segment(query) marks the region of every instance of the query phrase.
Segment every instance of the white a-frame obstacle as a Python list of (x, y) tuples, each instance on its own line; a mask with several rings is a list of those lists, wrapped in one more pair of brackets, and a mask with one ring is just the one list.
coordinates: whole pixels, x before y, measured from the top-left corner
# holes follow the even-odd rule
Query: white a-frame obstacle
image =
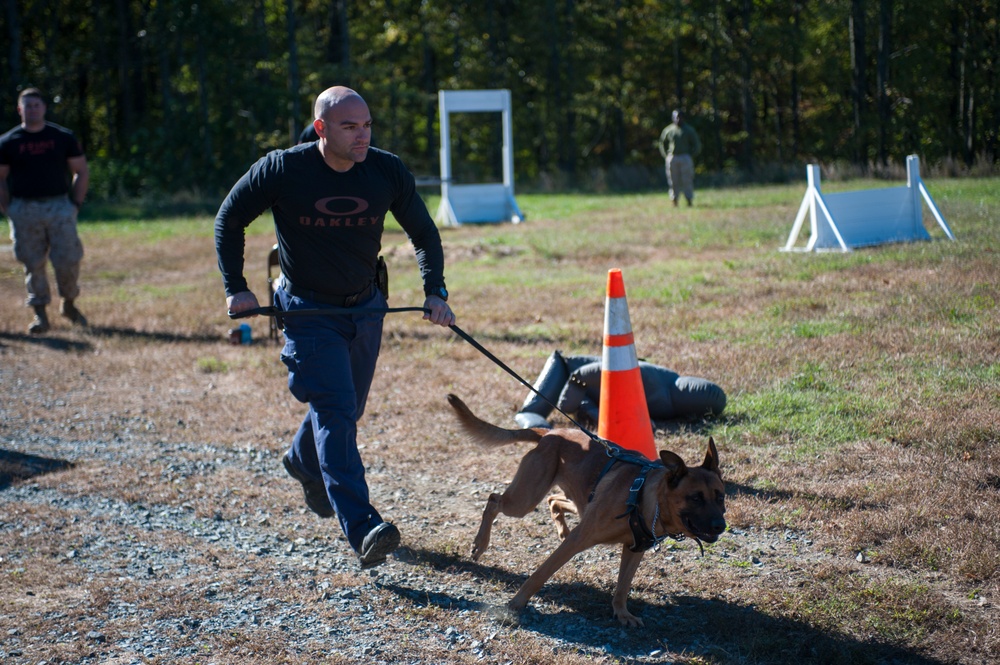
[[(439, 91), (441, 178), (441, 201), (434, 220), (439, 224), (453, 226), (465, 223), (510, 221), (518, 224), (524, 218), (514, 198), (513, 140), (512, 135), (511, 96), (509, 89), (497, 90)], [(449, 114), (455, 112), (500, 112), (502, 116), (502, 161), (503, 183), (469, 184), (452, 184), (452, 170)]]
[[(907, 159), (907, 185), (898, 187), (830, 194), (822, 194), (820, 186), (820, 170), (818, 164), (807, 165), (808, 188), (783, 251), (849, 251), (853, 248), (887, 243), (929, 240), (930, 236), (923, 223), (922, 198), (947, 236), (951, 241), (955, 238), (921, 179), (919, 171), (919, 157), (911, 154)], [(810, 238), (804, 248), (795, 246), (807, 213), (810, 217)]]

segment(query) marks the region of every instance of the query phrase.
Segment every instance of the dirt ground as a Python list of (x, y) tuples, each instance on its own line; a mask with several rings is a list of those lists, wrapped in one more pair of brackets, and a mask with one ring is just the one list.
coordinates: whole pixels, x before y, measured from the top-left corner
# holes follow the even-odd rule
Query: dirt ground
[[(645, 557), (632, 590), (630, 608), (645, 620), (645, 629), (624, 629), (610, 615), (619, 550), (600, 546), (576, 557), (536, 596), (516, 626), (498, 610), (559, 540), (543, 506), (523, 519), (499, 518), (490, 551), (476, 564), (468, 556), (486, 497), (505, 487), (527, 445), (489, 452), (466, 442), (453, 421), (444, 395), (455, 392), (486, 420), (508, 427), (528, 391), (459, 337), (409, 314), (389, 316), (375, 386), (358, 434), (375, 505), (402, 530), (402, 547), (383, 567), (362, 572), (336, 525), (306, 511), (298, 484), (285, 475), (279, 462), (305, 411), (285, 389), (285, 371), (264, 319), (252, 319), (253, 344), (231, 345), (211, 248), (203, 238), (160, 242), (153, 248), (105, 238), (87, 265), (87, 295), (79, 302), (91, 325), (81, 330), (54, 316), (53, 332), (29, 337), (18, 270), (9, 254), (0, 255), (0, 384), (0, 660), (6, 663), (590, 663), (995, 663), (998, 644), (995, 580), (970, 584), (954, 571), (887, 560), (845, 515), (866, 519), (871, 530), (901, 517), (895, 504), (866, 503), (857, 487), (875, 483), (875, 459), (907, 485), (934, 467), (933, 491), (962, 471), (938, 468), (942, 455), (886, 440), (856, 440), (830, 457), (788, 462), (781, 474), (770, 470), (785, 453), (777, 446), (729, 440), (727, 428), (739, 428), (740, 402), (763, 374), (793, 363), (794, 347), (762, 359), (729, 344), (692, 342), (636, 307), (632, 319), (655, 349), (672, 349), (677, 370), (728, 378), (735, 416), (717, 422), (660, 423), (656, 440), (693, 464), (701, 461), (708, 434), (716, 435), (728, 484), (728, 532), (702, 555), (693, 541), (670, 541)], [(531, 287), (483, 287), (455, 298), (461, 326), (530, 381), (554, 349), (598, 353), (603, 295), (549, 308), (533, 308)], [(476, 254), (471, 235), (464, 230), (448, 238), (455, 256)], [(979, 479), (984, 505), (995, 505), (996, 479), (987, 469)], [(417, 288), (402, 280), (392, 305), (412, 304)], [(265, 256), (270, 239), (251, 237), (248, 256)], [(403, 253), (390, 254), (394, 272), (416, 271)]]

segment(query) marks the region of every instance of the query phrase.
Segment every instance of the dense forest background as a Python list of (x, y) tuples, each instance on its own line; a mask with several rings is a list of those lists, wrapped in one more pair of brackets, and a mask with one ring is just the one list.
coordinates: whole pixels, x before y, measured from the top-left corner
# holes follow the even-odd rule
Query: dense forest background
[[(996, 167), (1000, 101), (996, 62), (1000, 49), (1000, 0), (201, 0), (0, 0), (2, 130), (17, 124), (16, 94), (26, 86), (38, 86), (49, 96), (49, 119), (74, 129), (83, 142), (92, 168), (92, 197), (219, 196), (266, 150), (292, 145), (308, 121), (316, 94), (332, 84), (348, 84), (366, 96), (375, 120), (374, 144), (400, 154), (417, 175), (436, 175), (439, 168), (437, 90), (503, 88), (512, 90), (516, 180), (521, 191), (620, 190), (662, 186), (665, 181), (655, 141), (676, 106), (686, 109), (706, 148), (698, 161), (699, 182), (777, 181), (804, 176), (804, 164), (812, 161), (869, 174), (888, 173), (915, 152), (929, 166), (952, 173), (987, 173)], [(499, 125), (490, 114), (462, 114), (470, 117), (454, 127), (457, 179), (483, 181), (499, 178)]]

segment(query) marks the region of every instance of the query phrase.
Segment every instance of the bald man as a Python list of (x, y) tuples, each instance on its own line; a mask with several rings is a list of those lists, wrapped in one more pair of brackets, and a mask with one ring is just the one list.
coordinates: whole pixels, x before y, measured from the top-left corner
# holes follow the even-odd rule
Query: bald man
[(336, 309), (336, 313), (283, 317), (285, 344), (280, 357), (288, 369), (289, 391), (309, 408), (282, 462), (286, 472), (302, 485), (307, 507), (322, 518), (337, 516), (344, 534), (365, 569), (381, 564), (400, 543), (398, 527), (384, 520), (371, 503), (364, 468), (357, 444), (357, 423), (364, 411), (381, 344), (383, 313), (369, 310), (387, 307), (387, 296), (376, 284), (386, 212), (391, 212), (413, 244), (424, 285), (426, 320), (447, 328), (457, 320), (446, 301), (443, 251), (439, 233), (415, 188), (414, 177), (397, 156), (371, 146), (372, 120), (368, 105), (356, 91), (340, 86), (327, 89), (315, 99), (313, 125), (319, 140), (266, 154), (235, 184), (219, 210), (215, 223), (216, 249), (230, 312), (239, 313), (259, 306), (243, 275), (246, 226), (270, 208), (273, 215), (282, 277), (273, 302), (280, 311)]

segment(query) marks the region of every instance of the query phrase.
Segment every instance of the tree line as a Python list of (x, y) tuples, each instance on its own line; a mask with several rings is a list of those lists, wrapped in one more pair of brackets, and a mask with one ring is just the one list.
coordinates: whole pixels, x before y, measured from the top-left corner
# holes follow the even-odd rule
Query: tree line
[[(3, 0), (0, 27), (7, 46), (0, 53), (5, 129), (17, 123), (16, 94), (26, 86), (40, 86), (49, 98), (49, 119), (72, 128), (81, 139), (91, 164), (94, 195), (109, 199), (170, 193), (218, 196), (265, 151), (291, 145), (308, 121), (316, 94), (332, 84), (350, 84), (368, 100), (375, 122), (373, 144), (400, 154), (416, 174), (435, 175), (439, 167), (437, 91), (506, 88), (512, 93), (516, 176), (519, 186), (560, 190), (645, 188), (662, 182), (662, 161), (654, 144), (672, 109), (683, 108), (705, 144), (698, 172), (746, 180), (801, 176), (805, 162), (838, 163), (869, 173), (903, 162), (908, 153), (961, 172), (990, 171), (996, 164), (1000, 93), (995, 64), (1000, 48), (999, 0), (374, 0), (91, 0)], [(499, 124), (468, 114), (453, 130), (457, 178), (490, 179), (499, 161)]]

